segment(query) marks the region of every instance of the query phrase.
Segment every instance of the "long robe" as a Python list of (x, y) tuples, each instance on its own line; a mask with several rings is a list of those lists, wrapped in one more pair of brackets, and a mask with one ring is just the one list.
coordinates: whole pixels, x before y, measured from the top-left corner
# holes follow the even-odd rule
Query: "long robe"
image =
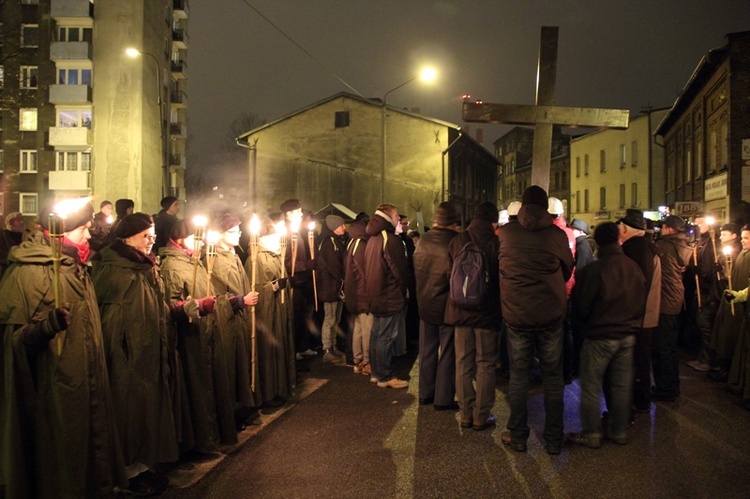
[[(293, 336), (293, 310), (288, 288), (285, 292), (285, 303), (281, 304), (281, 289), (274, 292), (272, 282), (281, 277), (283, 263), (280, 256), (260, 246), (257, 258), (257, 266), (255, 280), (255, 287), (259, 294), (259, 301), (256, 307), (256, 336), (260, 384), (264, 403), (279, 397), (286, 399), (291, 396), (296, 383), (295, 354)], [(248, 277), (252, 276), (252, 262), (249, 257), (244, 264)]]
[(158, 463), (172, 462), (178, 459), (177, 430), (173, 406), (174, 397), (173, 364), (169, 362), (171, 350), (167, 319), (169, 314), (158, 269), (154, 264), (127, 247), (120, 239), (103, 249), (101, 269), (96, 277), (95, 286), (100, 311), (112, 392), (126, 465), (138, 462), (152, 468)]
[[(213, 314), (191, 322), (183, 318), (175, 320), (175, 329), (177, 333), (177, 348), (182, 366), (188, 413), (191, 422), (193, 447), (200, 452), (209, 452), (219, 443), (229, 445), (237, 442), (233, 408), (234, 398), (230, 393), (227, 372), (227, 361), (222, 340), (222, 333)], [(165, 286), (165, 292), (169, 302), (181, 302), (193, 294), (194, 260), (177, 248), (168, 246), (160, 249), (161, 271)], [(197, 267), (194, 299), (207, 296), (207, 273), (200, 261)]]
[(35, 238), (11, 250), (9, 268), (0, 284), (0, 320), (2, 335), (2, 355), (0, 364), (3, 374), (0, 389), (0, 493), (9, 498), (38, 497), (95, 497), (112, 495), (113, 487), (127, 484), (117, 432), (106, 364), (99, 313), (92, 283), (83, 267), (69, 256), (63, 256), (60, 267), (60, 285), (64, 301), (71, 308), (67, 330), (58, 333), (39, 354), (28, 349), (21, 340), (21, 335), (30, 325), (46, 319), (54, 306), (52, 250), (42, 238)]
[[(732, 360), (739, 333), (742, 326), (746, 303), (734, 303), (735, 315), (731, 311), (731, 305), (724, 300), (720, 301), (709, 344), (716, 353), (717, 359)], [(750, 252), (743, 250), (732, 260), (732, 290), (740, 290), (746, 287), (750, 270)]]
[(251, 388), (251, 345), (250, 312), (247, 308), (236, 312), (232, 309), (228, 294), (235, 294), (242, 297), (251, 291), (251, 285), (238, 256), (232, 251), (218, 249), (214, 261), (211, 279), (213, 290), (217, 297), (215, 316), (221, 330), (227, 359), (227, 370), (230, 393), (234, 394), (236, 409), (260, 406), (263, 401), (259, 391), (259, 383), (255, 387), (255, 394)]
[[(731, 391), (742, 397), (746, 404), (750, 403), (750, 309), (746, 305), (742, 326), (739, 332), (732, 362), (727, 381), (728, 387)], [(750, 286), (750, 279), (745, 279), (744, 283)]]

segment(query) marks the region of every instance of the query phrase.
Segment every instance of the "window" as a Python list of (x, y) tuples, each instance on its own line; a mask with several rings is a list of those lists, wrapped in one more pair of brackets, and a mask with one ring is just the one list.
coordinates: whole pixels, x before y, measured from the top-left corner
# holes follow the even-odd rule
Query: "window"
[[(2, 22), (0, 22), (0, 46), (3, 46), (4, 42), (4, 31), (3, 27), (4, 27)], [(0, 5), (2, 5), (2, 4), (0, 1)]]
[(0, 172), (1, 174), (4, 170), (4, 151), (2, 150), (0, 150)]
[(638, 207), (638, 194), (637, 183), (632, 183), (631, 186), (631, 206), (634, 207)]
[(587, 176), (589, 175), (589, 156), (590, 155), (586, 154), (584, 156), (584, 175)]
[(587, 188), (584, 192), (584, 212), (588, 212), (589, 210), (589, 191)]
[(335, 127), (338, 128), (348, 127), (350, 123), (349, 111), (335, 112)]
[(606, 207), (606, 187), (600, 187), (600, 209), (605, 211)]
[(61, 109), (57, 111), (58, 116), (57, 121), (57, 126), (62, 127), (83, 127), (91, 129), (91, 125), (92, 113), (90, 109)]
[(20, 150), (20, 173), (37, 173), (37, 150)]
[(581, 174), (581, 164), (580, 157), (576, 157), (576, 177), (579, 178)]
[(561, 173), (561, 189), (563, 189), (567, 191), (568, 187), (567, 171), (564, 169)]
[[(4, 67), (2, 66), (0, 66), (0, 87), (1, 89), (4, 85)], [(2, 35), (2, 33), (0, 33), (0, 38)], [(1, 42), (0, 45), (1, 46), (2, 46)]]
[(19, 204), (21, 213), (26, 216), (37, 215), (38, 213), (38, 194), (34, 193), (19, 193)]
[(58, 41), (64, 41), (75, 42), (79, 41), (92, 42), (92, 28), (65, 26), (61, 26), (58, 30)]
[(37, 131), (37, 108), (19, 108), (19, 131)]
[(686, 181), (691, 183), (693, 175), (693, 165), (692, 150), (690, 150), (690, 145), (688, 142), (686, 153), (686, 157), (685, 161), (686, 161), (685, 167), (686, 173)]
[(720, 130), (721, 136), (721, 141), (719, 145), (720, 149), (720, 162), (718, 166), (724, 169), (728, 167), (728, 127), (727, 123), (722, 123)]
[(91, 171), (91, 152), (56, 152), (56, 171)]
[(581, 191), (579, 190), (577, 191), (576, 192), (576, 212), (579, 213), (580, 213), (581, 209)]
[(620, 208), (625, 208), (626, 204), (626, 193), (625, 184), (620, 184), (619, 192), (620, 196), (619, 205)]
[(631, 165), (634, 167), (638, 165), (638, 145), (637, 141), (633, 141), (631, 144)]
[(696, 152), (695, 161), (696, 177), (697, 179), (702, 178), (703, 174), (703, 144), (701, 140), (696, 143)]
[(624, 168), (626, 167), (627, 157), (627, 149), (625, 144), (621, 144), (620, 147), (620, 168)]
[(21, 26), (21, 47), (38, 47), (38, 24), (25, 24)]
[(38, 82), (38, 66), (20, 66), (20, 88), (25, 89), (33, 89), (37, 88)]
[(76, 85), (80, 84), (90, 86), (91, 84), (92, 69), (72, 68), (66, 68), (64, 69), (58, 69), (58, 76), (57, 83), (65, 85)]
[(606, 151), (604, 150), (600, 150), (600, 172), (606, 172)]

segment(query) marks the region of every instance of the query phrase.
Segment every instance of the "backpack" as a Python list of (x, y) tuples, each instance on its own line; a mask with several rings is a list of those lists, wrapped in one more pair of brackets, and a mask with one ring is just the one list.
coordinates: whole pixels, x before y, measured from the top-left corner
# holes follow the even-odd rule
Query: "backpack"
[(463, 245), (453, 261), (450, 277), (450, 298), (453, 303), (460, 308), (473, 309), (480, 309), (489, 291), (489, 284), (490, 280), (486, 255), (472, 240)]

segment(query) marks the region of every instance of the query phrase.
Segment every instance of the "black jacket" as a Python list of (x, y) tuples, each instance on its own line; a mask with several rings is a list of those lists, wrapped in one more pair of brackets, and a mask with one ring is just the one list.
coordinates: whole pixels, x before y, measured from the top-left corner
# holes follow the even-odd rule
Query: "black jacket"
[(645, 278), (637, 263), (625, 255), (621, 247), (614, 243), (599, 247), (599, 259), (577, 272), (572, 298), (573, 310), (573, 322), (584, 332), (586, 339), (618, 338), (636, 333), (642, 326), (646, 303)]
[(345, 266), (344, 288), (345, 292), (345, 304), (348, 311), (353, 314), (369, 313), (369, 305), (367, 299), (367, 284), (365, 274), (365, 254), (367, 243), (370, 237), (366, 231), (367, 222), (361, 221), (356, 221), (349, 226), (349, 233), (351, 238), (347, 246), (347, 250), (344, 264)]
[(367, 232), (370, 236), (365, 253), (365, 273), (367, 284), (367, 296), (370, 312), (376, 316), (390, 316), (401, 312), (406, 304), (406, 296), (409, 285), (408, 263), (405, 248), (402, 241), (395, 233), (395, 228), (390, 221), (376, 214), (370, 220), (367, 226)]
[(576, 238), (576, 248), (575, 267), (577, 273), (583, 268), (595, 261), (595, 258), (590, 244), (586, 235), (581, 235)]
[(154, 227), (156, 238), (152, 252), (157, 255), (160, 248), (166, 246), (170, 238), (172, 228), (178, 219), (175, 215), (171, 215), (166, 212), (166, 210), (161, 210), (154, 218)]
[(335, 234), (324, 224), (319, 239), (315, 262), (318, 301), (323, 302), (333, 302), (340, 301), (339, 295), (344, 283), (344, 258), (346, 250), (342, 237)]
[(439, 227), (435, 227), (422, 236), (415, 250), (413, 257), (416, 285), (416, 295), (420, 319), (430, 324), (439, 325), (444, 324), (445, 311), (449, 293), (451, 266), (452, 261), (449, 250), (450, 243), (458, 234), (455, 230)]
[(110, 225), (107, 221), (107, 217), (102, 212), (98, 212), (94, 217), (90, 232), (91, 236), (89, 243), (91, 250), (98, 253), (107, 243), (110, 227)]

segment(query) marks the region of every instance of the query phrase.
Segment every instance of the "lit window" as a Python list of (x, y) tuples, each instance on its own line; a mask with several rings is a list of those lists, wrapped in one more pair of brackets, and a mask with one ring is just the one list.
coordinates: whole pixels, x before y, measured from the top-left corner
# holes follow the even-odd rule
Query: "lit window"
[(20, 108), (19, 111), (19, 130), (24, 131), (37, 131), (37, 108)]
[(38, 215), (38, 194), (34, 193), (19, 193), (19, 203), (20, 209), (22, 214), (27, 216), (34, 215)]
[(25, 24), (21, 26), (21, 47), (38, 47), (38, 25), (34, 24)]
[(91, 152), (56, 152), (56, 171), (90, 171), (91, 159)]
[(38, 66), (20, 66), (20, 88), (25, 89), (32, 89), (37, 88), (38, 84)]
[(37, 173), (37, 150), (20, 150), (20, 173)]
[(90, 109), (62, 109), (57, 111), (58, 117), (57, 122), (57, 126), (62, 127), (80, 127), (91, 128), (91, 120), (92, 114)]

